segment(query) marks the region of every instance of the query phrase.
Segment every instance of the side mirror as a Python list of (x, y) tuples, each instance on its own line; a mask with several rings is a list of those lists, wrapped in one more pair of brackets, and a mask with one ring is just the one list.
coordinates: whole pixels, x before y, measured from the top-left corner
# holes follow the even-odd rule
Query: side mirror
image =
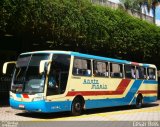
[(48, 64), (51, 63), (51, 60), (41, 60), (40, 63), (39, 70), (39, 74), (42, 74), (43, 73), (45, 68), (45, 64), (48, 63)]
[(7, 70), (7, 69), (8, 64), (16, 64), (16, 61), (11, 61), (9, 62), (5, 62), (3, 65), (3, 71), (2, 69), (3, 74), (6, 74)]

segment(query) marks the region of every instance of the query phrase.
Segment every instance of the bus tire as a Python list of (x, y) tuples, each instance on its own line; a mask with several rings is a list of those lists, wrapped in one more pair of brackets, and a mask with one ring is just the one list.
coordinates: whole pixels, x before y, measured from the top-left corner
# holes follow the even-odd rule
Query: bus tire
[(138, 95), (136, 101), (136, 108), (138, 109), (142, 107), (143, 103), (143, 99), (142, 95)]
[(76, 97), (73, 101), (72, 103), (71, 112), (72, 115), (75, 116), (81, 115), (83, 108), (83, 103), (80, 98)]

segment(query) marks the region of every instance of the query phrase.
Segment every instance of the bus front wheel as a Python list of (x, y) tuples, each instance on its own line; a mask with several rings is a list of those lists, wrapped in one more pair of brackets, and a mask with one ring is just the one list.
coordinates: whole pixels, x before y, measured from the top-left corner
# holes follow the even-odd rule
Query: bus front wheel
[(143, 101), (143, 97), (140, 95), (138, 95), (136, 101), (136, 108), (138, 108), (138, 109), (142, 107)]
[(72, 106), (71, 113), (73, 116), (77, 116), (81, 114), (83, 109), (83, 103), (80, 98), (75, 98), (72, 103)]

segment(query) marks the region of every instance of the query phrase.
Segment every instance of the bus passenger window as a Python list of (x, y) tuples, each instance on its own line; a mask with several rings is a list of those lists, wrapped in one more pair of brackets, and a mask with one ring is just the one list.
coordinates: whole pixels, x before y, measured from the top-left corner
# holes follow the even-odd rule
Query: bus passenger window
[(148, 68), (147, 71), (148, 75), (148, 79), (151, 80), (155, 80), (156, 78), (155, 69), (151, 68)]
[(73, 68), (73, 73), (72, 71), (73, 75), (87, 76), (91, 76), (91, 60), (88, 60), (80, 58), (76, 58), (74, 59)]
[(136, 67), (136, 78), (141, 79), (146, 79), (146, 69), (143, 67), (138, 67), (140, 66)]
[(104, 62), (96, 61), (92, 62), (94, 63), (94, 76), (104, 77), (108, 77), (108, 71), (109, 73), (108, 68), (108, 63)]
[(122, 65), (120, 64), (111, 63), (110, 66), (110, 76), (116, 78), (122, 78), (123, 76), (123, 72)]
[(135, 66), (127, 65), (126, 64), (124, 68), (125, 70), (125, 78), (131, 78), (131, 79), (135, 78), (136, 73), (135, 68)]
[(81, 59), (75, 59), (74, 61), (73, 70), (73, 74), (76, 75), (80, 75), (81, 61)]

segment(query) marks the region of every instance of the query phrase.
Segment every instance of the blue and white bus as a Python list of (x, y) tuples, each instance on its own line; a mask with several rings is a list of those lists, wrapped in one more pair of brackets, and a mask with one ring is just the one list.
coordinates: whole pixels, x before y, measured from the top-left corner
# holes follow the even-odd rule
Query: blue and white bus
[(155, 65), (151, 64), (147, 64), (132, 62), (125, 60), (97, 56), (68, 51), (56, 51), (39, 51), (23, 53), (19, 55), (17, 61), (6, 62), (3, 67), (3, 73), (6, 73), (7, 65), (11, 63), (15, 63), (15, 67), (11, 84), (10, 99), (10, 106), (15, 109), (25, 110), (32, 112), (45, 112), (43, 113), (55, 112), (70, 111), (74, 115), (80, 115), (83, 109), (88, 109), (117, 106), (128, 105), (134, 105), (139, 108), (145, 103), (155, 102), (157, 99), (157, 70)]

